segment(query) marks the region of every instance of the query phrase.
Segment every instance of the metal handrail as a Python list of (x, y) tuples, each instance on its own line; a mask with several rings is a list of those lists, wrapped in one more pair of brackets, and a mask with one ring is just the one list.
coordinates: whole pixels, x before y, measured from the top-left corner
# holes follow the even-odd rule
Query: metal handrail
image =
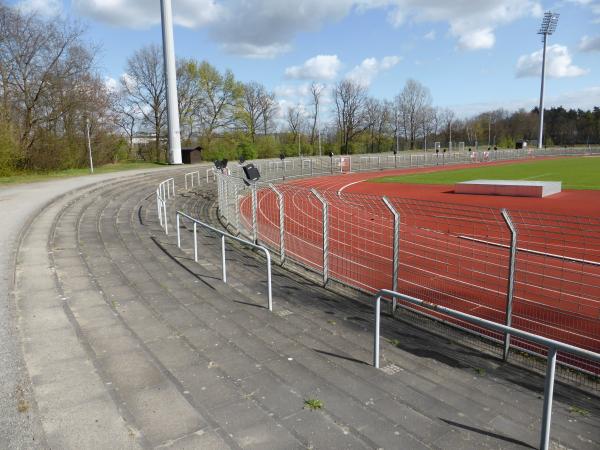
[(167, 203), (167, 199), (169, 199), (175, 195), (175, 183), (174, 178), (168, 178), (159, 184), (156, 191), (157, 211), (158, 216), (160, 225), (164, 228), (166, 234), (168, 235), (168, 224)]
[[(185, 173), (184, 176), (184, 180), (185, 190), (193, 189), (194, 187), (194, 180), (196, 177), (197, 181), (197, 184), (199, 187), (201, 179), (200, 175), (200, 171), (195, 171), (193, 172)], [(188, 178), (190, 181), (190, 188), (188, 188)]]
[(425, 308), (498, 332), (522, 338), (547, 347), (548, 351), (548, 361), (545, 380), (544, 400), (542, 424), (540, 443), (540, 449), (547, 450), (549, 445), (552, 407), (555, 372), (557, 351), (562, 351), (595, 361), (600, 361), (600, 354), (578, 347), (531, 333), (509, 326), (500, 324), (449, 308), (421, 300), (417, 298), (382, 288), (374, 297), (375, 301), (375, 318), (373, 364), (375, 368), (379, 368), (380, 326), (381, 299), (385, 297), (393, 298)]
[(272, 294), (272, 282), (271, 255), (269, 250), (265, 247), (235, 236), (220, 230), (208, 224), (202, 222), (181, 211), (176, 211), (177, 244), (179, 249), (181, 247), (180, 216), (192, 221), (194, 225), (193, 229), (194, 243), (194, 260), (198, 263), (197, 224), (221, 235), (222, 274), (222, 282), (227, 283), (227, 277), (225, 247), (225, 239), (228, 238), (264, 252), (266, 257), (267, 271), (267, 284), (268, 308), (271, 312), (273, 307)]

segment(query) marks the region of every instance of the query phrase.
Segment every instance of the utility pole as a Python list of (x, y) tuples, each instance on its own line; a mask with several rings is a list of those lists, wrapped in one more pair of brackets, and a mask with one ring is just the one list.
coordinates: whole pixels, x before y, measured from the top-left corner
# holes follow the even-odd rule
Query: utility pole
[(92, 153), (91, 141), (90, 136), (90, 123), (89, 118), (86, 117), (86, 136), (88, 151), (89, 164), (90, 168), (90, 173), (93, 174), (94, 172)]
[(547, 37), (553, 34), (556, 28), (558, 22), (559, 14), (548, 11), (544, 15), (541, 26), (537, 34), (542, 34), (543, 50), (541, 78), (540, 100), (539, 107), (539, 129), (538, 148), (543, 149), (543, 131), (544, 109), (544, 93), (545, 71), (546, 52), (547, 42)]
[(177, 165), (182, 163), (180, 135), (180, 129), (177, 92), (175, 56), (174, 45), (172, 11), (171, 0), (161, 0), (161, 10), (164, 64), (166, 83), (166, 90), (168, 129), (169, 164)]

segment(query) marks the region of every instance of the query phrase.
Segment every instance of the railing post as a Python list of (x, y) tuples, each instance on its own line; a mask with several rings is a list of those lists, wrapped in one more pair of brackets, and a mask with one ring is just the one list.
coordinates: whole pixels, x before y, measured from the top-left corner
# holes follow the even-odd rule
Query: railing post
[[(510, 327), (512, 323), (512, 312), (514, 288), (515, 270), (517, 246), (517, 231), (513, 223), (508, 210), (502, 208), (501, 213), (503, 218), (509, 229), (511, 234), (511, 238), (509, 262), (509, 266), (506, 307), (506, 314), (505, 325)], [(505, 361), (508, 359), (510, 347), (510, 333), (505, 333), (503, 354), (503, 358)]]
[(163, 206), (164, 224), (165, 234), (168, 235), (168, 220), (167, 207), (167, 203), (165, 199), (163, 199)]
[(317, 198), (322, 204), (322, 212), (323, 234), (323, 282), (326, 286), (328, 279), (329, 253), (328, 218), (328, 204), (325, 198), (317, 191), (314, 188), (310, 190)]
[(235, 214), (235, 218), (236, 230), (240, 231), (239, 209), (238, 195), (238, 183), (234, 184), (234, 198)]
[(160, 192), (160, 188), (157, 188), (156, 193), (156, 194), (157, 214), (159, 219), (159, 223), (161, 227), (163, 226), (163, 222), (161, 205)]
[(265, 250), (265, 253), (267, 261), (267, 279), (268, 301), (268, 308), (271, 313), (273, 309), (272, 292), (272, 277), (271, 262), (271, 258), (270, 254), (268, 250)]
[(179, 249), (181, 249), (180, 222), (180, 217), (178, 212), (176, 212), (176, 219), (177, 237), (177, 245)]
[(258, 233), (257, 210), (257, 191), (256, 182), (252, 182), (252, 228), (253, 242), (256, 244), (258, 241)]
[(555, 347), (549, 347), (547, 359), (547, 368), (545, 382), (544, 399), (543, 414), (541, 426), (540, 450), (547, 450), (549, 446), (551, 423), (554, 383), (557, 351)]
[(374, 339), (373, 362), (373, 366), (378, 369), (380, 366), (380, 360), (379, 362), (380, 357), (379, 353), (380, 347), (380, 312), (381, 296), (377, 296), (375, 304), (375, 316)]
[(222, 263), (222, 280), (225, 284), (227, 282), (226, 269), (226, 258), (225, 239), (225, 235), (221, 235), (221, 243)]
[[(387, 207), (393, 215), (394, 219), (393, 234), (393, 255), (392, 278), (392, 291), (397, 292), (398, 290), (398, 281), (399, 259), (399, 240), (400, 218), (399, 214), (388, 198), (384, 196), (383, 201)], [(393, 297), (392, 304), (392, 314), (394, 314), (396, 310), (397, 306), (397, 301), (396, 297)]]
[(269, 186), (273, 191), (277, 195), (279, 203), (279, 227), (280, 249), (280, 259), (282, 265), (285, 259), (285, 209), (284, 196), (273, 184), (269, 184)]
[(194, 220), (193, 225), (193, 231), (194, 251), (194, 261), (197, 262), (198, 262), (198, 254), (197, 235), (197, 224)]

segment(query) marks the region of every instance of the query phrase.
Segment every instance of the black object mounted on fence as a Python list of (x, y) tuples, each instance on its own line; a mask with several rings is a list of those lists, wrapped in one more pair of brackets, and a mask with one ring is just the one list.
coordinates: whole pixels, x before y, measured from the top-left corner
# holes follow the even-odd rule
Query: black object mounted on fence
[(242, 166), (246, 177), (249, 181), (258, 181), (260, 178), (260, 173), (258, 169), (252, 164), (247, 164), (246, 166)]

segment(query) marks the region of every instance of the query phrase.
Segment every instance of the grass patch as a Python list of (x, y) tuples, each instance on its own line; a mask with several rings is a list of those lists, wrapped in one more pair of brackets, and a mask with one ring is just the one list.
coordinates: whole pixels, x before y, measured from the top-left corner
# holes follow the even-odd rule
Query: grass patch
[[(47, 181), (48, 180), (90, 175), (89, 168), (78, 168), (76, 169), (69, 169), (57, 171), (41, 172), (26, 172), (4, 177), (0, 177), (0, 184), (14, 184)], [(164, 167), (165, 164), (159, 163), (133, 162), (122, 162), (124, 163), (108, 164), (94, 168), (94, 175), (128, 170), (143, 169), (149, 169), (153, 168)]]
[(400, 345), (400, 341), (397, 339), (390, 339), (389, 342), (394, 346), (399, 347)]
[(589, 411), (583, 408), (573, 405), (571, 407), (570, 405), (569, 412), (572, 414), (577, 414), (581, 416), (587, 416), (591, 413)]
[(322, 400), (316, 399), (307, 399), (305, 400), (304, 401), (304, 409), (317, 410), (323, 409), (324, 408), (324, 404)]
[(576, 158), (567, 158), (529, 161), (495, 166), (482, 166), (463, 169), (448, 170), (433, 172), (374, 178), (368, 181), (380, 183), (434, 184), (449, 184), (478, 179), (550, 181), (562, 181), (562, 189), (587, 189), (600, 190), (600, 157), (580, 157)]
[(19, 399), (17, 404), (17, 408), (18, 412), (23, 413), (27, 412), (29, 410), (29, 406), (28, 402), (24, 399)]

